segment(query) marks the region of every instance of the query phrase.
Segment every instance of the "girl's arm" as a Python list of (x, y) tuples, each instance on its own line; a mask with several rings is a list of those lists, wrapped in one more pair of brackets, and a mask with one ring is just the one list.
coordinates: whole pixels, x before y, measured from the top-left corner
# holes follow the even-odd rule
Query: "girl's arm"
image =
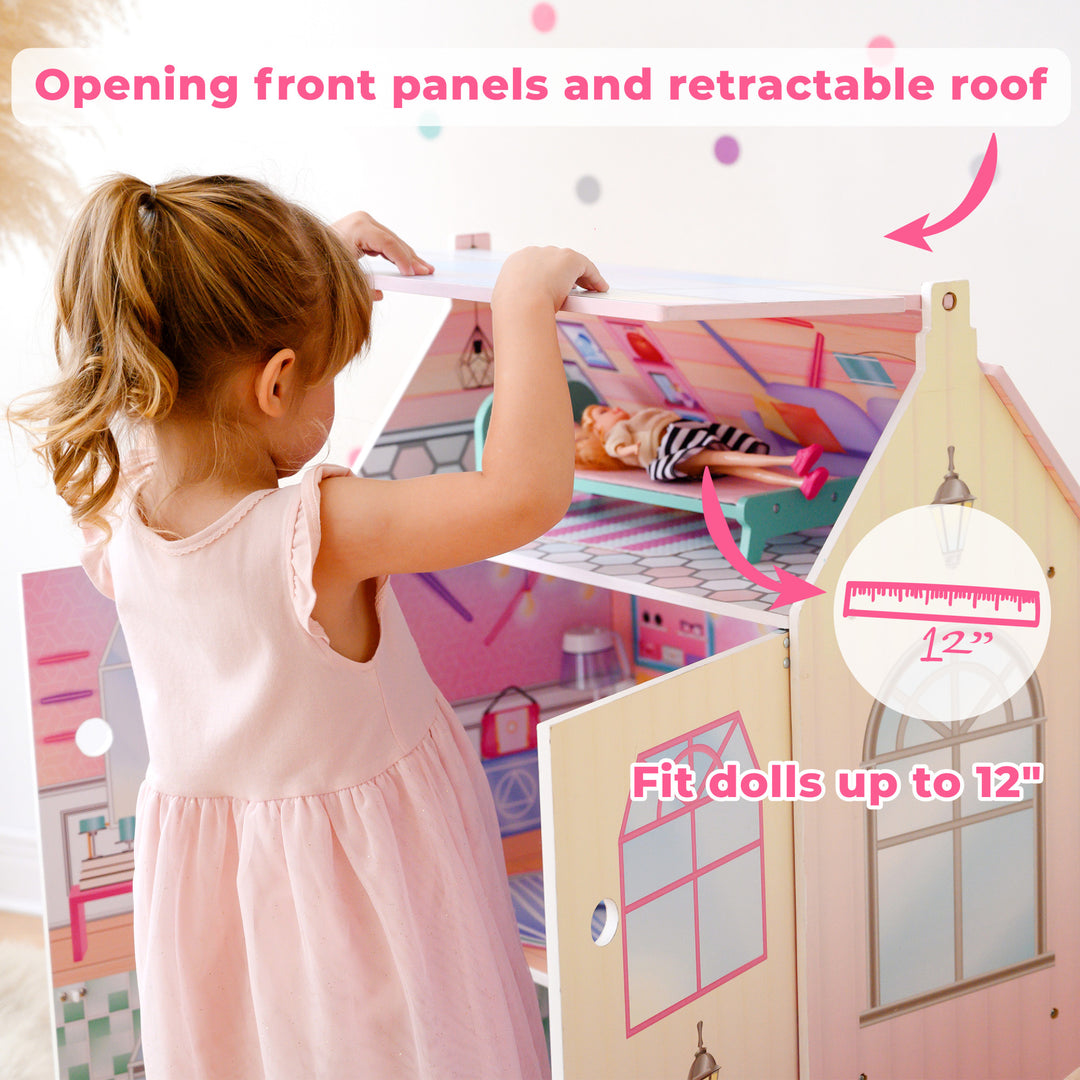
[(438, 570), (487, 558), (528, 542), (559, 521), (572, 494), (574, 430), (554, 315), (575, 283), (602, 292), (608, 286), (588, 259), (570, 249), (530, 248), (513, 254), (502, 267), (492, 298), (495, 363), (494, 403), (481, 471), (435, 475), (406, 480), (388, 481), (351, 477), (330, 477), (321, 483), (322, 538), (316, 567), (317, 589), (348, 587), (380, 574)]

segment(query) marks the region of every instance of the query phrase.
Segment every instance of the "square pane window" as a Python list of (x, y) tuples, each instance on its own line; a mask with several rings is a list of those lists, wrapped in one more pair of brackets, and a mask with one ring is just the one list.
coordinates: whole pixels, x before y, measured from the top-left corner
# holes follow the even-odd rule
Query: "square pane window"
[[(978, 797), (978, 783), (972, 772), (972, 765), (977, 762), (1001, 763), (1006, 762), (1017, 764), (1034, 761), (1034, 728), (1024, 727), (977, 739), (960, 747), (961, 772), (965, 779), (965, 789), (960, 800), (961, 814), (965, 816), (1012, 805), (1016, 800), (981, 801)], [(1019, 785), (1025, 799), (1033, 798), (1035, 784)]]
[(760, 804), (748, 800), (740, 799), (729, 801), (708, 801), (695, 809), (695, 831), (697, 851), (697, 867), (704, 867), (761, 838), (761, 817)]
[(679, 817), (662, 823), (640, 835), (623, 843), (624, 904), (630, 904), (692, 873), (693, 869), (690, 813), (685, 813)]
[[(874, 811), (878, 839), (885, 839), (950, 821), (953, 815), (952, 804), (942, 800), (920, 801), (915, 797), (908, 779), (910, 769), (917, 764), (925, 764), (932, 772), (952, 767), (952, 754), (949, 748), (924, 752), (919, 755), (888, 762), (884, 766), (899, 775), (901, 787), (897, 797)], [(965, 780), (965, 789), (969, 786)]]
[[(700, 979), (701, 965), (705, 965), (711, 986), (764, 957), (764, 908), (760, 805), (750, 801), (713, 802), (705, 795), (698, 804), (627, 800), (626, 823), (620, 837), (625, 956), (624, 974), (630, 1035), (705, 992)], [(744, 770), (756, 767), (749, 739), (737, 712), (714, 722), (703, 730), (644, 752), (641, 759), (655, 762), (667, 758), (689, 762), (700, 786), (712, 769), (737, 761)]]
[(963, 906), (963, 976), (967, 978), (1020, 962), (1036, 955), (1035, 835), (1033, 810), (1029, 808), (961, 828), (961, 862)]
[(699, 897), (699, 924), (702, 986), (710, 985), (762, 956), (765, 949), (762, 903), (762, 864), (760, 847), (740, 856), (701, 876), (698, 881)]
[(883, 849), (878, 852), (879, 942), (879, 970), (880, 1004), (886, 1004), (950, 984), (955, 980), (953, 838), (951, 830)]
[(693, 886), (689, 883), (626, 914), (625, 923), (630, 1027), (641, 1024), (695, 993), (698, 989), (694, 926)]

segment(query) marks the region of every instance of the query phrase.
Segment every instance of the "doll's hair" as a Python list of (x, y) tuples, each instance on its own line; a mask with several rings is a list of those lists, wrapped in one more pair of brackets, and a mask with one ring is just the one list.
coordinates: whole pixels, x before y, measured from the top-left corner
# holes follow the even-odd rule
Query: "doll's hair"
[(601, 470), (622, 470), (635, 468), (635, 466), (609, 454), (605, 448), (604, 439), (595, 427), (594, 415), (598, 405), (589, 405), (583, 410), (575, 442), (575, 466), (582, 469)]
[(55, 286), (57, 313), (53, 341), (61, 379), (30, 402), (9, 409), (9, 419), (31, 430), (57, 490), (71, 508), (74, 520), (109, 529), (104, 516), (116, 494), (122, 467), (117, 435), (154, 424), (174, 412), (210, 424), (211, 475), (223, 468), (230, 435), (238, 434), (238, 422), (227, 414), (226, 383), (247, 365), (266, 361), (281, 348), (294, 348), (304, 388), (331, 379), (365, 348), (370, 332), (372, 294), (356, 257), (341, 238), (315, 216), (256, 181), (231, 176), (181, 177), (153, 187), (129, 175), (116, 175), (101, 183), (75, 217), (61, 252)]

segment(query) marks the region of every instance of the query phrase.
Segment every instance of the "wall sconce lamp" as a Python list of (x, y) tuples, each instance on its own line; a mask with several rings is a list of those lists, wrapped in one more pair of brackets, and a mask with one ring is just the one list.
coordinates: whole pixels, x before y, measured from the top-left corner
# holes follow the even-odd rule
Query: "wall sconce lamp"
[(972, 505), (975, 499), (968, 487), (955, 471), (954, 462), (955, 446), (948, 446), (948, 471), (936, 492), (931, 504), (940, 547), (947, 567), (954, 568), (959, 564), (966, 538)]
[(698, 1046), (688, 1074), (688, 1080), (719, 1080), (720, 1067), (703, 1044), (703, 1021), (698, 1021), (697, 1025), (698, 1037)]

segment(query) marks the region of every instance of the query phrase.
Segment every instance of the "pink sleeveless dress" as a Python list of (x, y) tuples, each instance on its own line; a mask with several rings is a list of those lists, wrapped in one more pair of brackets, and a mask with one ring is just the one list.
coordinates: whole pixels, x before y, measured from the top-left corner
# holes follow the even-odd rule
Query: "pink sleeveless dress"
[(319, 481), (348, 470), (320, 465), (293, 487), (252, 493), (214, 524), (183, 540), (167, 541), (145, 526), (128, 503), (107, 546), (87, 549), (83, 562), (96, 585), (115, 598), (137, 682), (150, 756), (136, 818), (135, 946), (148, 1080), (388, 1080), (395, 1077), (475, 1080), (546, 1077), (550, 1073), (536, 997), (518, 940), (491, 795), (476, 754), (451, 710), (428, 676), (387, 581), (379, 581), (376, 604), (382, 636), (372, 660), (360, 664), (335, 653), (312, 616), (312, 568), (319, 544)]

